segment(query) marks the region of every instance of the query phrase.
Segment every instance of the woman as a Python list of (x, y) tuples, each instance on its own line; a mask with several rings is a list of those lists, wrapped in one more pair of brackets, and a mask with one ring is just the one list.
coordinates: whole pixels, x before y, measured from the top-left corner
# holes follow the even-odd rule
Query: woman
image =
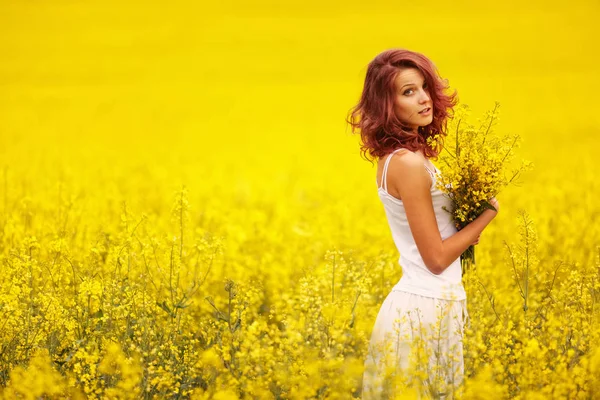
[(369, 64), (360, 101), (353, 109), (349, 119), (353, 132), (360, 130), (362, 153), (378, 158), (377, 176), (378, 194), (382, 202), (394, 242), (400, 254), (399, 263), (404, 274), (385, 299), (376, 318), (365, 363), (363, 382), (363, 399), (376, 399), (408, 396), (405, 387), (422, 397), (451, 399), (462, 382), (464, 373), (462, 340), (464, 324), (468, 322), (465, 291), (462, 284), (460, 256), (470, 245), (478, 243), (480, 234), (496, 215), (499, 205), (495, 197), (489, 200), (496, 210), (487, 210), (469, 225), (457, 232), (450, 214), (441, 207), (452, 208), (451, 200), (436, 186), (437, 170), (429, 159), (437, 159), (443, 145), (443, 139), (428, 145), (427, 139), (437, 134), (445, 136), (446, 123), (456, 104), (456, 92), (446, 95), (447, 81), (441, 79), (432, 62), (422, 54), (403, 49), (390, 49), (376, 56)]

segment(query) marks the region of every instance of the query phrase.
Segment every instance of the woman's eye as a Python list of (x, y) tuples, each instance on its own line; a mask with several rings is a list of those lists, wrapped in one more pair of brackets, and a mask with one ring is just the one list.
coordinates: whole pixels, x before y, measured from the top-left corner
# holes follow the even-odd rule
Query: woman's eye
[[(410, 92), (414, 89), (408, 89), (402, 94), (407, 95), (408, 93), (409, 92)], [(427, 83), (423, 84), (423, 88), (425, 89), (429, 86), (426, 84)]]

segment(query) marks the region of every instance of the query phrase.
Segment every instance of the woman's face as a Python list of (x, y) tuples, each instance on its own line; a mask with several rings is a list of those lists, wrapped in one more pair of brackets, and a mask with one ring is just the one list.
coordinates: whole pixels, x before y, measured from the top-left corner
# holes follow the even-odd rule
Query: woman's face
[[(429, 94), (429, 88), (424, 80), (424, 77), (420, 70), (413, 68), (407, 68), (400, 71), (397, 75), (395, 81), (395, 113), (400, 120), (417, 131), (418, 127), (429, 125), (433, 120), (433, 103)], [(420, 112), (428, 108), (425, 112)]]

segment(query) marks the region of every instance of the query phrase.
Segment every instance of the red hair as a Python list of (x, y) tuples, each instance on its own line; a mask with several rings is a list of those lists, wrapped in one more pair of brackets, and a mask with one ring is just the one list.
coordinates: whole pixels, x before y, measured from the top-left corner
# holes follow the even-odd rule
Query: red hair
[[(456, 91), (449, 95), (443, 92), (449, 87), (447, 79), (442, 79), (432, 61), (422, 54), (404, 49), (390, 49), (379, 54), (368, 65), (363, 91), (359, 103), (351, 109), (346, 120), (351, 126), (354, 134), (358, 128), (361, 136), (361, 153), (370, 162), (367, 152), (372, 158), (381, 157), (400, 147), (415, 151), (419, 149), (424, 153), (425, 157), (437, 159), (443, 145), (443, 140), (446, 135), (447, 119), (453, 117), (453, 109), (458, 100)], [(418, 133), (414, 133), (411, 128), (399, 120), (394, 111), (394, 100), (396, 93), (395, 80), (398, 73), (405, 68), (417, 68), (423, 75), (426, 83), (430, 89), (429, 93), (433, 106), (433, 120), (429, 125), (418, 128)], [(427, 139), (435, 135), (439, 135), (437, 143), (433, 148), (427, 144)]]

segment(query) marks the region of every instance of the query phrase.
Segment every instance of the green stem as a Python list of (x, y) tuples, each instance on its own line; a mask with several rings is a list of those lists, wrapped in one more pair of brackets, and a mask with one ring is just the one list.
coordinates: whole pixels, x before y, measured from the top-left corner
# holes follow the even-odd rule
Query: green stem
[(470, 245), (460, 257), (462, 270), (463, 275), (468, 271), (475, 268), (475, 249), (473, 245)]

